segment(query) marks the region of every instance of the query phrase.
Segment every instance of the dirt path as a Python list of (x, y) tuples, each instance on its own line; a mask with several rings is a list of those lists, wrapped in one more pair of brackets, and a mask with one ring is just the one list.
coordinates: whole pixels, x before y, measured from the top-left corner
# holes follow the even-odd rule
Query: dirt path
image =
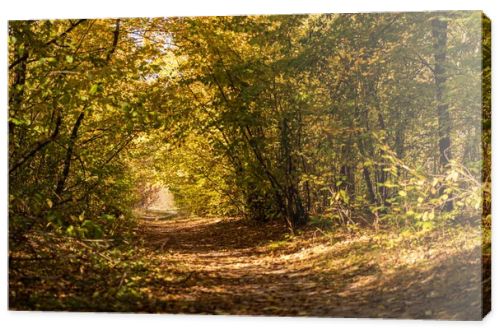
[(480, 295), (480, 265), (479, 248), (468, 235), (444, 236), (441, 240), (421, 242), (403, 239), (391, 244), (374, 234), (324, 234), (312, 229), (292, 238), (279, 225), (253, 226), (234, 220), (212, 219), (182, 219), (174, 217), (156, 218), (152, 215), (142, 220), (139, 231), (144, 238), (145, 246), (153, 251), (160, 265), (157, 269), (161, 281), (154, 282), (151, 297), (156, 305), (150, 306), (159, 312), (264, 315), (291, 315), (356, 317), (479, 319)]

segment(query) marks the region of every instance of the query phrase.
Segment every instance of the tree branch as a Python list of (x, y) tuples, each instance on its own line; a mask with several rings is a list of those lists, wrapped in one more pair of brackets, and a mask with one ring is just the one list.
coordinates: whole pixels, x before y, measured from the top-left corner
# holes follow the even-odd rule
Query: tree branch
[(113, 41), (111, 49), (108, 52), (106, 58), (106, 62), (109, 62), (111, 59), (116, 49), (118, 43), (120, 30), (120, 19), (116, 19), (115, 28), (115, 29), (113, 33)]
[(56, 121), (56, 125), (54, 130), (50, 137), (47, 138), (38, 142), (36, 146), (9, 169), (9, 174), (13, 173), (16, 170), (20, 167), (30, 159), (39, 151), (41, 150), (51, 142), (55, 140), (58, 137), (60, 128), (62, 121), (62, 116), (60, 112), (58, 112), (58, 115)]
[[(45, 43), (44, 44), (45, 47), (50, 45), (56, 43), (59, 39), (64, 37), (79, 25), (84, 22), (88, 20), (85, 19), (81, 19), (76, 22), (71, 24), (63, 33), (58, 36), (57, 36)], [(29, 55), (27, 54), (23, 54), (25, 55), (21, 56), (14, 61), (9, 65), (9, 71), (20, 63), (27, 60)]]

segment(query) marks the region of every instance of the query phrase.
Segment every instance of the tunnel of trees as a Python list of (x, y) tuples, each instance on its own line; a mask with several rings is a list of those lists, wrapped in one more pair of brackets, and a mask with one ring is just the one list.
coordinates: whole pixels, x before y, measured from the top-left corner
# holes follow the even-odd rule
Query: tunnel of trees
[(124, 237), (134, 226), (134, 210), (150, 196), (152, 183), (168, 186), (180, 211), (198, 216), (239, 217), (265, 230), (270, 222), (278, 222), (295, 233), (311, 223), (326, 222), (334, 226), (352, 225), (380, 229), (393, 227), (424, 231), (445, 225), (478, 224), (488, 221), (489, 195), (489, 74), (489, 27), (478, 12), (347, 14), (174, 18), (146, 18), (15, 21), (9, 22), (9, 233), (11, 250), (26, 246), (27, 237), (37, 231), (83, 238)]

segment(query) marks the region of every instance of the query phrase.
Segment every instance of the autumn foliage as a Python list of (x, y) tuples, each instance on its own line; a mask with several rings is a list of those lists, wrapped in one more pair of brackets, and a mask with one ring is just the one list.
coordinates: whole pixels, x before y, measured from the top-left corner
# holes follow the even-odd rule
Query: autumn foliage
[[(297, 251), (302, 243), (313, 248), (337, 238), (359, 240), (363, 254), (376, 254), (366, 248), (365, 237), (382, 249), (392, 242), (411, 252), (427, 242), (435, 246), (447, 235), (453, 236), (449, 246), (469, 233), (482, 249), (489, 251), (490, 161), (490, 22), (478, 12), (346, 14), (220, 17), (14, 21), (9, 22), (9, 227), (12, 306), (20, 309), (137, 310), (176, 312), (163, 299), (141, 303), (142, 298), (159, 294), (163, 283), (174, 293), (183, 294), (177, 286), (193, 281), (190, 270), (174, 269), (173, 262), (187, 260), (178, 254), (166, 259), (154, 252), (175, 251), (164, 238), (154, 239), (154, 228), (137, 222), (160, 187), (168, 188), (175, 200), (176, 214), (183, 218), (178, 231), (197, 231), (203, 227), (189, 225), (189, 216), (226, 222), (231, 230), (241, 221), (243, 243), (255, 253)], [(67, 300), (60, 293), (67, 285), (47, 287), (48, 273), (27, 263), (51, 260), (66, 253), (71, 263), (50, 262), (67, 281), (76, 280), (83, 287), (66, 292), (80, 297)], [(98, 281), (109, 273), (110, 283), (85, 300), (88, 288), (81, 275)], [(214, 312), (208, 302), (205, 308), (179, 303), (177, 311)], [(437, 314), (419, 310), (406, 316), (454, 318), (454, 312)], [(461, 243), (476, 268), (474, 244)], [(210, 237), (230, 240), (226, 232), (213, 227)], [(273, 310), (267, 314), (301, 314), (299, 309)], [(151, 264), (159, 261), (170, 264), (155, 274)], [(332, 248), (328, 253), (347, 258), (342, 249)], [(246, 244), (246, 232), (250, 241), (267, 240), (269, 244)], [(337, 276), (347, 279), (357, 271), (345, 271)], [(167, 228), (159, 234), (171, 233), (174, 240), (177, 229)], [(382, 310), (381, 316), (394, 316), (398, 311)], [(296, 282), (316, 283), (317, 276)], [(172, 282), (163, 282), (167, 273), (172, 273)], [(336, 314), (312, 311), (308, 315)], [(404, 299), (399, 291), (390, 297)], [(267, 257), (263, 263), (279, 263)], [(317, 265), (332, 265), (320, 259)], [(35, 283), (39, 296), (30, 289)], [(169, 222), (170, 216), (157, 219)], [(322, 234), (318, 245), (316, 233)]]

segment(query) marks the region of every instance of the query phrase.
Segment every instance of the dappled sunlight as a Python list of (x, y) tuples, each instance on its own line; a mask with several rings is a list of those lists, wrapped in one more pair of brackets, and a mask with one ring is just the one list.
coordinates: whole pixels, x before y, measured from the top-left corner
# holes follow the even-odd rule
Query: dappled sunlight
[[(282, 226), (276, 225), (274, 234), (265, 238), (257, 232), (258, 227), (237, 219), (203, 218), (180, 218), (175, 216), (167, 219), (141, 221), (137, 230), (142, 242), (134, 254), (112, 250), (103, 245), (98, 254), (88, 249), (79, 250), (69, 242), (58, 244), (56, 249), (41, 251), (65, 253), (72, 269), (68, 271), (68, 264), (55, 259), (41, 260), (27, 272), (22, 266), (23, 274), (33, 277), (32, 281), (15, 280), (11, 284), (24, 285), (23, 291), (31, 296), (20, 294), (15, 297), (32, 300), (33, 307), (56, 309), (74, 304), (73, 310), (108, 310), (117, 308), (125, 311), (187, 313), (296, 315), (417, 318), (476, 319), (480, 315), (471, 307), (480, 303), (479, 290), (481, 286), (480, 240), (472, 228), (449, 229), (444, 236), (438, 231), (419, 236), (401, 238), (398, 233), (366, 231), (346, 237), (343, 230), (325, 232), (313, 238), (316, 228), (307, 228), (297, 235), (291, 237)], [(94, 277), (104, 277), (110, 283), (92, 292), (98, 305), (91, 302), (81, 303), (88, 291), (84, 278), (90, 274)], [(19, 261), (23, 261), (23, 254), (17, 254), (10, 266), (16, 276)], [(36, 304), (39, 299), (46, 299), (51, 293), (54, 300), (51, 304)], [(50, 273), (43, 269), (43, 263), (51, 263)], [(70, 260), (76, 256), (82, 259), (77, 261)]]
[[(278, 229), (280, 238), (261, 240), (259, 233), (252, 233), (253, 225), (237, 220), (228, 220), (199, 218), (190, 220), (180, 219), (165, 220), (160, 223), (145, 221), (140, 225), (146, 247), (153, 247), (158, 253), (154, 256), (160, 258), (160, 272), (170, 273), (182, 263), (186, 271), (177, 273), (182, 283), (167, 287), (155, 286), (153, 290), (168, 312), (252, 314), (278, 314), (346, 316), (366, 316), (438, 318), (476, 318), (478, 314), (469, 314), (468, 304), (478, 302), (480, 283), (477, 258), (478, 238), (469, 238), (471, 230), (457, 229), (448, 231), (446, 237), (433, 232), (418, 238), (405, 239), (392, 232), (368, 232), (335, 242), (335, 232), (324, 233), (321, 238), (310, 239), (313, 229), (307, 229), (297, 236), (287, 237), (286, 230)], [(181, 241), (170, 243), (157, 237), (176, 234)], [(243, 231), (246, 238), (240, 248), (234, 242)], [(213, 242), (210, 237), (216, 231), (219, 242)], [(160, 251), (157, 246), (163, 243)], [(451, 305), (450, 297), (456, 306)]]
[(9, 308), (13, 310), (42, 310), (225, 314), (456, 319), (480, 319), (489, 311), (491, 246), (490, 113), (491, 40), (489, 20), (479, 11), (412, 13), (366, 13), (43, 20), (10, 20), (8, 41), (9, 135)]

